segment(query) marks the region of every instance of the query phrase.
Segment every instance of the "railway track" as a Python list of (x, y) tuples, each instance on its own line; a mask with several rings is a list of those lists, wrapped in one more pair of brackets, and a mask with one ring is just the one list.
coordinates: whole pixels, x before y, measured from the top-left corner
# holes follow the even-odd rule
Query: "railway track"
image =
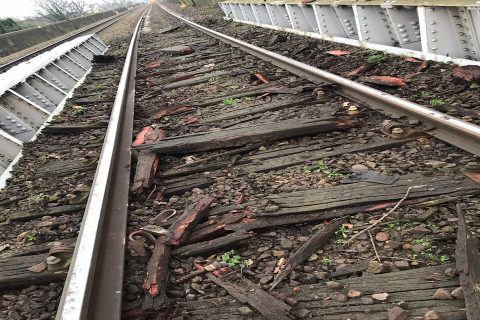
[[(476, 319), (478, 303), (474, 288), (477, 283), (478, 248), (474, 242), (480, 229), (478, 213), (478, 156), (479, 126), (248, 44), (189, 21), (155, 4), (137, 22), (120, 75), (120, 63), (115, 64), (118, 87), (114, 101), (107, 107), (97, 109), (104, 96), (85, 96), (93, 106), (80, 116), (71, 110), (62, 121), (83, 133), (78, 137), (63, 124), (47, 127), (46, 134), (61, 133), (63, 142), (78, 140), (78, 154), (69, 154), (71, 148), (55, 149), (47, 154), (33, 148), (14, 170), (13, 188), (7, 191), (1, 203), (6, 209), (1, 235), (11, 247), (0, 252), (0, 287), (18, 289), (2, 295), (2, 304), (12, 311), (24, 295), (54, 292), (50, 307), (58, 319), (262, 319), (436, 319)], [(24, 192), (20, 198), (12, 196), (21, 186), (44, 186), (41, 192)], [(30, 169), (29, 154), (46, 159), (41, 166)], [(93, 72), (92, 87), (111, 75)], [(58, 305), (58, 294), (68, 266), (70, 270)], [(32, 282), (38, 287), (17, 290)], [(45, 189), (45, 182), (59, 185)], [(14, 241), (7, 233), (18, 235)]]

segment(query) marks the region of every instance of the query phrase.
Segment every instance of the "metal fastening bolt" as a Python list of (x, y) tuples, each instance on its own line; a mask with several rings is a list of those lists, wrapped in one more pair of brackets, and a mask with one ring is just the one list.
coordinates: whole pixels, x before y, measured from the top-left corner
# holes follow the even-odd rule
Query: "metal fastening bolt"
[(16, 126), (20, 128), (22, 127), (22, 124), (18, 123)]
[(50, 256), (46, 258), (47, 265), (52, 265), (59, 264), (61, 261), (61, 259), (57, 257), (53, 256)]
[(392, 134), (402, 134), (404, 131), (402, 128), (396, 127), (392, 129)]
[(361, 24), (366, 27), (368, 24), (364, 23), (365, 24)]
[(11, 123), (15, 123), (18, 121), (15, 119), (11, 119), (10, 121)]
[(438, 49), (436, 47), (432, 47), (431, 50), (434, 51)]
[(371, 38), (369, 37), (365, 37), (365, 40), (369, 40)]
[(404, 33), (405, 31), (406, 33), (406, 29), (402, 28), (400, 28), (399, 31), (400, 32)]
[(437, 23), (435, 21), (431, 21), (430, 24), (431, 25), (435, 25)]
[(6, 116), (7, 121), (8, 120), (11, 120), (13, 118), (10, 116)]
[(432, 42), (437, 42), (437, 38), (436, 40), (435, 38), (430, 41)]
[(408, 38), (409, 37), (408, 34), (402, 34), (402, 38)]
[(352, 105), (351, 107), (350, 105), (347, 111), (347, 114), (350, 115), (354, 115), (359, 113), (359, 111), (357, 107)]
[(476, 162), (469, 162), (465, 165), (465, 169), (475, 171), (480, 170), (480, 163)]

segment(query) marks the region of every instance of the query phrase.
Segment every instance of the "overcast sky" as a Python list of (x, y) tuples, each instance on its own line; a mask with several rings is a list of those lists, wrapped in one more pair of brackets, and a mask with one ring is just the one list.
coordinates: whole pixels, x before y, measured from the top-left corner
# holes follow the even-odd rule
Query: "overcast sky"
[[(23, 18), (35, 15), (35, 8), (34, 10), (35, 5), (33, 0), (0, 0), (0, 17), (4, 18), (5, 17)], [(87, 0), (88, 3), (101, 3), (101, 0)]]

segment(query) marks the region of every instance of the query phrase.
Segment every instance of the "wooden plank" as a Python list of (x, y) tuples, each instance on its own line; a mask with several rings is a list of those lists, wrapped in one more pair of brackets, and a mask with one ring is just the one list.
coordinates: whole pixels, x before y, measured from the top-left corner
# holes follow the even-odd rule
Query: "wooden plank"
[(299, 150), (293, 154), (276, 157), (266, 161), (264, 160), (261, 164), (249, 165), (241, 168), (241, 170), (247, 173), (256, 172), (265, 172), (273, 170), (276, 170), (300, 164), (303, 164), (307, 162), (320, 160), (327, 157), (332, 157), (348, 153), (353, 153), (364, 152), (374, 150), (383, 150), (400, 146), (411, 140), (400, 140), (378, 139), (373, 139), (373, 142), (365, 144), (349, 144), (349, 148), (344, 148), (343, 144), (331, 151), (320, 150), (316, 151), (310, 150), (307, 154), (303, 150)]
[(189, 86), (188, 87), (207, 82), (212, 78), (224, 76), (228, 75), (235, 76), (250, 72), (247, 70), (238, 69), (240, 70), (229, 71), (225, 70), (213, 72), (202, 76), (195, 77), (191, 79), (180, 80), (164, 85), (150, 93), (148, 95), (157, 95), (168, 90), (178, 89)]
[(20, 221), (26, 221), (38, 218), (45, 216), (57, 216), (79, 212), (83, 211), (86, 207), (85, 203), (80, 205), (68, 205), (49, 208), (43, 211), (38, 210), (31, 212), (18, 212), (11, 215), (8, 219), (13, 222)]
[(171, 183), (166, 182), (168, 181), (163, 181), (161, 185), (167, 185), (163, 191), (164, 196), (169, 196), (178, 194), (182, 194), (195, 188), (205, 188), (213, 184), (216, 180), (210, 177), (193, 177), (189, 179), (184, 179), (183, 181), (179, 181)]
[[(288, 99), (277, 101), (270, 103), (251, 105), (245, 107), (239, 110), (235, 110), (230, 112), (221, 112), (219, 116), (207, 117), (206, 119), (210, 123), (218, 121), (227, 120), (243, 117), (248, 115), (252, 115), (269, 111), (273, 111), (280, 110), (285, 108), (301, 106), (319, 103), (323, 102), (318, 100), (314, 101), (312, 96), (308, 96), (302, 99)], [(202, 122), (200, 120), (200, 125)]]
[(164, 242), (169, 245), (176, 246), (180, 245), (185, 242), (188, 237), (190, 233), (193, 229), (205, 215), (206, 211), (214, 200), (214, 198), (207, 196), (205, 196), (196, 203), (191, 205), (185, 209), (184, 213), (169, 227), (168, 232), (165, 238)]
[(292, 271), (325, 243), (336, 231), (344, 222), (343, 218), (335, 221), (319, 230), (307, 241), (299, 248), (289, 257), (287, 262), (275, 278), (270, 287), (270, 290), (274, 289), (285, 277), (289, 275)]
[(5, 259), (13, 257), (30, 256), (37, 255), (50, 252), (49, 251), (56, 242), (60, 242), (67, 245), (74, 245), (76, 241), (76, 238), (70, 238), (66, 239), (62, 239), (55, 241), (45, 243), (30, 245), (32, 246), (22, 246), (22, 244), (12, 246), (7, 250), (0, 252), (0, 259)]
[(216, 219), (209, 220), (205, 225), (199, 225), (193, 230), (188, 239), (188, 242), (192, 243), (200, 241), (213, 236), (217, 236), (221, 233), (225, 233), (224, 229), (226, 225), (231, 224), (238, 222), (242, 219), (248, 215), (245, 213), (231, 213), (220, 216)]
[(329, 121), (325, 120), (308, 119), (285, 120), (269, 124), (268, 126), (264, 124), (248, 126), (234, 129), (227, 129), (216, 132), (211, 132), (200, 135), (186, 135), (163, 140), (160, 142), (150, 145), (145, 145), (153, 152), (175, 154), (181, 154), (204, 151), (233, 147), (244, 146), (251, 143), (255, 143), (280, 140), (286, 138), (332, 131), (348, 129), (358, 124), (354, 122), (345, 122), (333, 120)]
[(264, 291), (257, 285), (240, 275), (236, 274), (229, 276), (221, 277), (217, 277), (212, 274), (207, 274), (207, 277), (215, 283), (228, 291), (230, 295), (231, 295), (243, 303), (247, 303), (258, 311), (269, 320), (289, 320), (293, 317), (290, 313), (291, 307), (286, 304), (282, 301)]
[(47, 134), (67, 134), (80, 133), (91, 130), (98, 129), (102, 129), (107, 128), (108, 124), (107, 122), (100, 122), (98, 123), (94, 123), (69, 125), (65, 125), (55, 124), (47, 126), (42, 130), (42, 133)]
[(157, 239), (150, 259), (147, 266), (147, 275), (145, 279), (143, 287), (146, 293), (142, 307), (143, 310), (158, 310), (165, 306), (168, 300), (166, 296), (167, 283), (169, 271), (168, 265), (169, 263), (171, 250), (169, 246), (164, 243), (164, 236), (159, 236)]
[(387, 188), (383, 185), (365, 182), (349, 184), (317, 189), (273, 195), (268, 197), (271, 201), (279, 206), (279, 210), (272, 212), (258, 211), (254, 216), (273, 216), (286, 215), (294, 213), (304, 213), (356, 205), (366, 204), (370, 203), (391, 201), (402, 198), (409, 186), (422, 185), (426, 186), (411, 191), (409, 199), (445, 194), (462, 191), (478, 190), (480, 187), (472, 182), (466, 179), (459, 181), (455, 181), (448, 175), (435, 177), (416, 177), (412, 176), (402, 177), (393, 184)]
[(457, 204), (458, 226), (456, 251), (455, 253), (457, 269), (459, 273), (460, 283), (462, 287), (465, 300), (468, 319), (480, 319), (480, 264), (479, 241), (471, 232), (466, 224), (465, 217), (459, 204)]
[[(159, 160), (160, 156), (147, 150), (143, 150), (139, 153), (136, 167), (134, 179), (133, 186), (134, 191), (138, 193), (143, 192), (143, 190), (148, 189), (152, 186), (157, 171), (157, 167)], [(150, 128), (152, 127), (147, 127), (142, 130), (142, 133), (144, 129), (147, 132), (144, 137), (144, 143), (151, 143), (159, 141), (166, 137), (166, 132), (158, 127)], [(147, 130), (150, 129), (151, 131)]]
[(49, 284), (47, 283), (63, 281), (68, 273), (66, 271), (56, 272), (50, 272), (47, 270), (39, 273), (35, 273), (28, 270), (31, 267), (35, 265), (46, 261), (48, 254), (39, 254), (41, 255), (15, 257), (11, 257), (0, 260), (0, 290), (18, 289), (34, 285)]
[(188, 257), (201, 255), (205, 255), (218, 252), (223, 249), (230, 247), (239, 243), (253, 236), (254, 234), (250, 232), (240, 231), (236, 231), (238, 232), (231, 233), (225, 236), (211, 240), (202, 242), (198, 242), (193, 244), (183, 246), (172, 251), (172, 255), (180, 257)]

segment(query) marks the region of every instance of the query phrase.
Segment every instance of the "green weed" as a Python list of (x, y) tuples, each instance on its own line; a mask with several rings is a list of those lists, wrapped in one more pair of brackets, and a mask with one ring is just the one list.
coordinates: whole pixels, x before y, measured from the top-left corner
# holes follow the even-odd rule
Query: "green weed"
[(393, 231), (394, 230), (398, 231), (400, 230), (412, 228), (414, 225), (414, 223), (408, 220), (399, 220), (388, 224), (386, 227), (388, 229)]
[(435, 98), (430, 100), (430, 105), (434, 107), (439, 106), (441, 106), (445, 104), (445, 101), (441, 99), (437, 99)]
[(236, 100), (233, 98), (226, 98), (221, 102), (225, 105), (232, 106), (236, 105)]
[(74, 115), (78, 116), (81, 115), (85, 114), (86, 110), (86, 108), (81, 106), (74, 106), (72, 107), (74, 110)]
[(228, 263), (229, 266), (232, 267), (238, 266), (243, 267), (245, 266), (245, 261), (241, 256), (237, 255), (235, 255), (233, 250), (224, 253), (220, 258), (221, 261)]
[(442, 262), (442, 263), (450, 260), (449, 256), (444, 254), (442, 255), (438, 255), (438, 248), (429, 241), (425, 239), (419, 239), (412, 241), (416, 244), (419, 244), (423, 246), (423, 250), (417, 254), (412, 255), (414, 259), (419, 256), (423, 258), (432, 262)]
[(344, 239), (348, 238), (348, 235), (350, 231), (346, 226), (343, 225), (334, 233)]
[(385, 57), (381, 54), (373, 54), (367, 58), (367, 61), (370, 63), (379, 63), (384, 61)]
[(325, 257), (321, 259), (320, 262), (322, 265), (327, 266), (331, 265), (333, 262), (333, 260), (332, 259), (328, 257)]
[(319, 160), (316, 165), (312, 166), (304, 166), (303, 168), (303, 172), (306, 173), (313, 173), (311, 172), (317, 173), (321, 173), (325, 175), (329, 180), (334, 180), (343, 176), (344, 175), (331, 168), (321, 160)]
[(30, 242), (35, 242), (37, 240), (37, 236), (33, 234), (27, 234), (26, 236), (26, 240)]

